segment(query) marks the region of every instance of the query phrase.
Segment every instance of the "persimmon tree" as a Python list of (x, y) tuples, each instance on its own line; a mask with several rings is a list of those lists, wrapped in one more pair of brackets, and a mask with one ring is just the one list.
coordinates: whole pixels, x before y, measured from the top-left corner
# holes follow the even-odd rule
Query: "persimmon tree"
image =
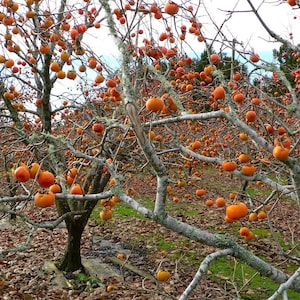
[[(106, 221), (112, 217), (113, 207), (119, 201), (123, 201), (145, 216), (182, 235), (222, 250), (215, 252), (202, 263), (194, 279), (180, 299), (186, 299), (207, 268), (210, 261), (220, 256), (232, 255), (281, 285), (277, 293), (282, 293), (289, 288), (299, 291), (299, 281), (296, 275), (291, 277), (263, 260), (239, 244), (233, 237), (211, 233), (173, 217), (168, 212), (166, 204), (172, 197), (172, 188), (182, 186), (200, 176), (199, 165), (210, 165), (217, 168), (222, 176), (232, 176), (241, 180), (241, 189), (228, 201), (220, 198), (215, 202), (218, 207), (226, 207), (225, 222), (238, 222), (243, 218), (272, 220), (272, 216), (289, 198), (298, 203), (300, 199), (300, 136), (299, 71), (296, 67), (287, 74), (275, 64), (260, 60), (259, 55), (235, 39), (228, 38), (225, 31), (210, 17), (210, 22), (215, 28), (214, 34), (209, 33), (199, 11), (205, 8), (205, 3), (195, 4), (161, 1), (143, 4), (133, 1), (62, 1), (58, 4), (29, 0), (23, 2), (1, 1), (1, 34), (5, 40), (0, 58), (1, 68), (1, 171), (5, 188), (1, 192), (1, 203), (17, 203), (17, 206), (3, 207), (0, 211), (18, 216), (37, 227), (53, 228), (63, 221), (67, 222), (68, 238), (65, 254), (60, 265), (60, 269), (71, 272), (82, 268), (80, 249), (81, 235), (99, 199), (103, 208), (99, 216)], [(155, 175), (155, 203), (153, 211), (141, 204), (126, 176), (130, 170)], [(120, 52), (121, 62), (118, 70), (112, 70), (103, 60), (100, 46), (96, 48), (91, 41), (95, 36), (103, 34), (104, 27), (108, 29)], [(37, 224), (19, 210), (19, 201), (26, 203), (30, 201), (43, 208), (55, 203), (58, 215), (57, 220)], [(265, 23), (258, 8), (249, 0), (249, 8), (271, 38), (285, 45), (292, 53), (293, 57), (298, 58), (299, 48), (283, 37), (276, 34)], [(264, 201), (246, 196), (246, 190), (249, 183), (268, 188), (271, 192)], [(208, 61), (203, 70), (196, 71), (193, 64), (196, 48), (201, 46), (207, 53)], [(248, 242), (255, 237), (251, 231), (242, 227), (240, 233)], [(230, 49), (232, 63), (221, 61), (224, 49)], [(296, 262), (300, 258), (285, 253), (282, 248), (282, 253)], [(202, 196), (206, 192), (198, 189), (194, 197)], [(236, 64), (237, 56), (244, 63)], [(290, 82), (288, 75), (292, 75), (294, 82)], [(214, 201), (207, 201), (207, 205), (214, 205)]]

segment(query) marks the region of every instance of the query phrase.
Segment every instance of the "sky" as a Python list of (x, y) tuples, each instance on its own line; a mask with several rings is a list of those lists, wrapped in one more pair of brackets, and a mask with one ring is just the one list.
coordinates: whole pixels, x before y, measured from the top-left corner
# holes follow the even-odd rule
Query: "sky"
[[(216, 27), (221, 26), (224, 22), (224, 20), (228, 19), (225, 23), (223, 29), (228, 39), (235, 39), (242, 42), (244, 48), (248, 51), (252, 51), (257, 52), (263, 56), (270, 57), (274, 48), (279, 48), (279, 44), (272, 41), (266, 31), (258, 21), (254, 14), (250, 11), (250, 7), (246, 0), (202, 0), (200, 8), (198, 12), (199, 19), (203, 25), (203, 33), (208, 37), (214, 37), (216, 31)], [(295, 43), (300, 43), (300, 9), (294, 9), (282, 1), (278, 0), (252, 0), (253, 3), (261, 16), (268, 26), (275, 32), (288, 39), (290, 32), (294, 32), (294, 40), (289, 40)], [(101, 48), (102, 55), (118, 56), (118, 50), (107, 29), (104, 25), (101, 29), (101, 34), (97, 34), (97, 42), (106, 46)], [(204, 45), (200, 45), (196, 39), (190, 35), (187, 40), (191, 47), (202, 52), (204, 49)], [(165, 0), (156, 0), (163, 7)], [(215, 25), (208, 16), (208, 12), (214, 21)], [(229, 11), (235, 11), (230, 17)], [(158, 32), (162, 28), (157, 28)], [(182, 2), (178, 0), (177, 3)], [(198, 1), (193, 0), (189, 2)]]
[[(207, 6), (207, 10), (211, 12), (218, 25), (221, 25), (222, 23), (229, 15), (226, 11), (236, 11), (225, 25), (229, 35), (232, 34), (236, 39), (244, 42), (245, 46), (249, 45), (251, 47), (256, 51), (266, 51), (274, 49), (274, 43), (271, 42), (268, 34), (258, 21), (254, 13), (250, 12), (250, 7), (246, 0), (228, 0), (224, 1), (212, 0), (207, 0), (202, 2)], [(270, 0), (266, 1), (262, 0), (253, 0), (252, 3), (254, 4), (265, 23), (276, 33), (288, 38), (290, 32), (295, 32), (294, 36), (298, 40), (295, 42), (299, 42), (299, 18), (294, 19), (294, 15), (300, 17), (299, 9), (293, 9), (287, 4), (279, 0)]]
[[(216, 28), (221, 26), (224, 22), (223, 31), (229, 40), (235, 39), (242, 42), (244, 49), (249, 52), (250, 51), (257, 52), (263, 60), (273, 61), (273, 48), (279, 48), (280, 44), (276, 43), (270, 39), (268, 34), (258, 21), (254, 14), (250, 11), (250, 7), (246, 0), (202, 0), (197, 14), (203, 25), (203, 33), (208, 37), (214, 37), (216, 32)], [(293, 31), (295, 40), (289, 40), (296, 43), (300, 41), (300, 9), (294, 9), (287, 4), (280, 0), (252, 0), (252, 2), (257, 9), (262, 18), (273, 31), (285, 38), (289, 38), (289, 33)], [(99, 29), (89, 30), (85, 38), (87, 43), (111, 66), (117, 68), (120, 62), (119, 51), (105, 24)], [(187, 42), (199, 55), (204, 51), (205, 43), (199, 43), (194, 35), (187, 34)], [(167, 0), (156, 0), (160, 7), (163, 7)], [(165, 29), (161, 26), (155, 28), (156, 33), (160, 33)], [(231, 48), (223, 48), (223, 52), (227, 52), (231, 55)], [(194, 2), (199, 4), (199, 0), (190, 0), (188, 3)], [(171, 24), (172, 17), (167, 17)], [(174, 0), (175, 2), (179, 3), (183, 0)], [(148, 36), (142, 35), (140, 40)], [(190, 26), (187, 20), (185, 25)], [(238, 60), (243, 61), (239, 56)], [(187, 53), (190, 55), (188, 48)]]

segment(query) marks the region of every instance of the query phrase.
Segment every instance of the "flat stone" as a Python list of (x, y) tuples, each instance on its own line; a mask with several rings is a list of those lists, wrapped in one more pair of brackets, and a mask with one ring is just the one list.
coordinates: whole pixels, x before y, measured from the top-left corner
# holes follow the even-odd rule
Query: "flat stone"
[(53, 274), (52, 283), (58, 287), (69, 288), (73, 286), (71, 284), (64, 275), (62, 271), (60, 271), (52, 261), (45, 261), (44, 264), (44, 270), (49, 273), (51, 273)]
[(6, 218), (2, 219), (0, 219), (0, 231), (11, 229), (13, 226), (10, 221), (10, 219)]
[(102, 283), (107, 281), (107, 279), (112, 279), (112, 278), (120, 282), (121, 278), (121, 277), (117, 269), (114, 268), (108, 264), (104, 263), (103, 263), (96, 258), (82, 258), (82, 263), (84, 267), (89, 273), (89, 274), (97, 279)]

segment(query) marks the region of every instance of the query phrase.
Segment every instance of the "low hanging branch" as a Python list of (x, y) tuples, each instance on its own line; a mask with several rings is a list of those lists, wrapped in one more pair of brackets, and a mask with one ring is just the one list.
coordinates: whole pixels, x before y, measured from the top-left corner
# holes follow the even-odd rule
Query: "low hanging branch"
[(201, 279), (206, 273), (211, 262), (222, 256), (226, 256), (234, 254), (232, 249), (225, 249), (223, 250), (217, 251), (206, 256), (206, 257), (202, 262), (192, 281), (183, 293), (178, 300), (186, 300), (191, 293), (196, 287), (198, 283)]
[[(284, 283), (290, 278), (285, 273), (267, 263), (249, 251), (238, 244), (237, 242), (225, 235), (213, 234), (190, 225), (170, 216), (165, 212), (166, 188), (168, 181), (165, 167), (148, 139), (147, 139), (137, 111), (134, 90), (133, 92), (131, 82), (129, 81), (130, 75), (129, 67), (130, 63), (130, 59), (122, 41), (118, 45), (121, 51), (123, 60), (122, 67), (123, 85), (125, 109), (130, 120), (140, 146), (149, 163), (155, 171), (157, 178), (156, 198), (154, 211), (146, 208), (141, 204), (129, 196), (120, 192), (117, 196), (123, 201), (142, 214), (146, 217), (151, 219), (171, 230), (190, 239), (197, 241), (216, 248), (225, 249), (217, 252), (216, 256), (221, 255), (230, 255), (239, 259), (257, 271), (263, 276), (267, 277), (280, 284)], [(157, 121), (155, 125), (160, 125), (169, 121), (176, 122), (186, 119), (195, 120), (200, 120), (202, 115), (205, 119), (223, 117), (235, 124), (235, 115), (221, 111), (204, 114), (192, 115), (186, 115)], [(118, 40), (115, 30), (115, 25), (110, 8), (107, 0), (102, 0), (101, 3), (106, 11), (108, 24), (112, 35)], [(266, 148), (270, 153), (271, 149), (271, 145), (258, 135), (254, 136), (254, 132), (250, 127), (244, 128), (243, 123), (241, 126), (251, 137), (255, 137), (259, 144)], [(207, 268), (207, 264), (214, 256), (207, 258), (200, 268), (199, 274), (191, 283), (191, 287), (198, 283), (200, 276)], [(296, 280), (291, 283), (290, 288), (300, 292), (300, 280)], [(188, 288), (187, 293), (193, 288)]]
[[(119, 194), (118, 197), (134, 209), (146, 217), (151, 219), (159, 223), (165, 227), (175, 232), (188, 238), (205, 244), (216, 248), (227, 249), (232, 249), (232, 253), (228, 254), (239, 259), (258, 272), (263, 276), (267, 277), (280, 284), (285, 283), (289, 278), (289, 276), (280, 270), (272, 266), (241, 246), (227, 235), (213, 234), (190, 225), (168, 215), (163, 218), (158, 217), (152, 210), (146, 208), (141, 204), (126, 194)], [(300, 293), (300, 280), (294, 280), (290, 286), (290, 288)]]

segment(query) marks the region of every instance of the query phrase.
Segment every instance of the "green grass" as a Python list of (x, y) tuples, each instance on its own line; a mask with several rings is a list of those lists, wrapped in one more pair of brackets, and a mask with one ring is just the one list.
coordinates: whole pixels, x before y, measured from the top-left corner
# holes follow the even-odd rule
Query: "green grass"
[[(269, 297), (278, 289), (279, 285), (275, 283), (271, 280), (265, 277), (261, 277), (257, 272), (243, 263), (237, 261), (231, 258), (225, 257), (227, 258), (220, 258), (214, 261), (210, 264), (209, 269), (211, 273), (211, 277), (218, 282), (222, 282), (226, 281), (228, 287), (233, 281), (243, 300), (250, 300), (265, 299)], [(295, 300), (299, 299), (299, 294), (293, 291), (288, 290), (288, 300)], [(277, 300), (283, 299), (282, 297), (278, 297)]]
[[(265, 299), (269, 297), (278, 289), (279, 285), (268, 279), (260, 276), (257, 272), (243, 263), (230, 257), (215, 260), (209, 267), (209, 277), (213, 280), (226, 286), (233, 291), (234, 284), (236, 285), (242, 299), (247, 300)], [(181, 236), (174, 239), (174, 236), (162, 234), (154, 229), (146, 233), (138, 234), (132, 239), (132, 243), (143, 240), (156, 251), (167, 251), (167, 257), (173, 261), (180, 261), (181, 265), (195, 271), (197, 270), (201, 262), (205, 257), (203, 253), (198, 247), (192, 244), (193, 242)], [(213, 233), (220, 231), (219, 224), (215, 219), (215, 215), (202, 213), (203, 207), (202, 202), (195, 200), (194, 202), (182, 200), (175, 204), (170, 198), (167, 202), (166, 209), (170, 215), (190, 217), (189, 221), (201, 222), (205, 223), (205, 229)], [(209, 166), (201, 169), (202, 174), (201, 186), (205, 187), (208, 191), (217, 191), (221, 190), (226, 193), (239, 190), (241, 183), (233, 178), (231, 181), (226, 180), (227, 184), (221, 181), (216, 183), (204, 175), (207, 174), (216, 175), (219, 171), (213, 167)], [(137, 219), (145, 220), (147, 219), (127, 205), (121, 202), (116, 205), (113, 209), (113, 217), (120, 220)], [(247, 187), (245, 193), (254, 199), (267, 197), (270, 192), (269, 188), (259, 186), (254, 183), (250, 183)], [(257, 239), (266, 241), (272, 238), (269, 228), (256, 228), (261, 226), (255, 226), (254, 222), (250, 229), (254, 232)], [(237, 222), (226, 226), (220, 233), (225, 233), (238, 237), (238, 232), (241, 224)], [(146, 208), (153, 209), (155, 199), (144, 195), (139, 197), (139, 200)], [(294, 272), (298, 265), (291, 263), (286, 263), (280, 266), (284, 272)], [(291, 250), (291, 245), (287, 245), (282, 236), (278, 235), (278, 241), (284, 250)], [(290, 290), (288, 292), (289, 300), (299, 299), (299, 294)], [(99, 205), (96, 210), (95, 217), (99, 223), (99, 213), (101, 206)], [(291, 253), (298, 257), (299, 253)], [(268, 256), (262, 259), (269, 260)], [(295, 251), (300, 251), (297, 247)], [(283, 297), (278, 297), (279, 300)]]
[(113, 217), (116, 217), (120, 219), (130, 219), (134, 217), (134, 218), (141, 219), (145, 219), (145, 217), (127, 205), (123, 203), (118, 203), (113, 209)]

